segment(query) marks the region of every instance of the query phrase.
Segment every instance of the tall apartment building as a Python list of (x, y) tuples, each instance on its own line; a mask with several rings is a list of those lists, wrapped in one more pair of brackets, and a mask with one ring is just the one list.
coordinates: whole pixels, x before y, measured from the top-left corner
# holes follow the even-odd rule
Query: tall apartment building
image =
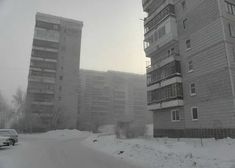
[(138, 122), (139, 125), (143, 125), (151, 122), (151, 114), (147, 114), (147, 97), (145, 85), (145, 76), (141, 75), (128, 73), (112, 71), (102, 72), (104, 71), (80, 70), (80, 76), (79, 74), (80, 84), (80, 93), (78, 121), (78, 128), (82, 130), (91, 130), (96, 131), (97, 127), (102, 125), (111, 124), (116, 124), (117, 121), (129, 121)]
[(143, 8), (148, 16), (144, 19), (145, 37), (144, 43), (146, 56), (151, 59), (151, 65), (147, 67), (148, 110), (153, 111), (154, 121), (154, 136), (159, 136), (178, 137), (182, 136), (187, 137), (223, 137), (228, 136), (235, 137), (235, 92), (234, 88), (235, 82), (235, 0), (143, 0)]
[(32, 129), (36, 131), (42, 131), (54, 128), (75, 128), (78, 108), (78, 77), (80, 62), (80, 55), (81, 37), (83, 22), (74, 20), (50, 15), (41, 13), (36, 13), (36, 20), (30, 64), (28, 80), (27, 96), (28, 114), (30, 116)]

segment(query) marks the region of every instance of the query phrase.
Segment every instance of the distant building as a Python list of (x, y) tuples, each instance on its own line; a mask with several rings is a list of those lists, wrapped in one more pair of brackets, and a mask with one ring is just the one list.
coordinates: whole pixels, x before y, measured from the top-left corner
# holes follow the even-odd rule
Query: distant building
[(221, 137), (230, 136), (235, 137), (235, 57), (235, 0), (143, 0), (143, 9), (149, 15), (144, 19), (145, 35), (145, 55), (151, 59), (151, 65), (147, 67), (148, 110), (153, 111), (154, 121), (154, 136), (159, 136), (178, 137), (182, 136), (187, 137)]
[(98, 71), (84, 70), (80, 70), (80, 95), (79, 107), (78, 124), (78, 128), (82, 130), (92, 130), (96, 131), (97, 127), (107, 124), (116, 124), (117, 121), (133, 121), (143, 125), (147, 123), (151, 122), (151, 115), (147, 111), (146, 91), (145, 86), (145, 76), (143, 75), (111, 71), (104, 72)]
[(30, 123), (32, 131), (42, 131), (54, 128), (76, 128), (76, 123), (78, 104), (78, 77), (80, 62), (80, 56), (81, 36), (83, 24), (82, 22), (41, 13), (37, 13), (31, 58), (28, 78), (27, 99), (27, 104), (28, 108), (27, 113), (30, 118)]

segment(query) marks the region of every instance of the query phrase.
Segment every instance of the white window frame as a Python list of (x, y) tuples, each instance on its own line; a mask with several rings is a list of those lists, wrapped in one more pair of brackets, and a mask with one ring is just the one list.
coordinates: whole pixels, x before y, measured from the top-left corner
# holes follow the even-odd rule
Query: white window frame
[(235, 38), (235, 26), (230, 23), (228, 24), (229, 28), (229, 33), (231, 38)]
[[(190, 83), (189, 88), (190, 86), (190, 94), (191, 96), (195, 96), (196, 95), (196, 84), (194, 83)], [(192, 84), (194, 84), (195, 86), (195, 93), (192, 93)]]
[(186, 17), (183, 21), (183, 26), (184, 30), (187, 29), (187, 23), (188, 19)]
[[(188, 60), (188, 72), (193, 72), (194, 71), (193, 62), (191, 59), (189, 62)], [(192, 69), (190, 69), (190, 63), (191, 61), (191, 65)]]
[[(180, 113), (179, 110), (175, 109), (176, 110), (171, 110), (171, 121), (174, 122), (180, 122)], [(176, 112), (178, 112), (179, 118), (177, 121), (176, 118), (176, 113), (175, 114), (175, 120), (172, 118), (174, 118), (173, 115), (174, 117), (174, 112)]]
[[(198, 107), (194, 106), (195, 107), (191, 107), (191, 113), (192, 121), (198, 121), (199, 120)], [(193, 109), (197, 109), (197, 119), (194, 119), (193, 116)]]

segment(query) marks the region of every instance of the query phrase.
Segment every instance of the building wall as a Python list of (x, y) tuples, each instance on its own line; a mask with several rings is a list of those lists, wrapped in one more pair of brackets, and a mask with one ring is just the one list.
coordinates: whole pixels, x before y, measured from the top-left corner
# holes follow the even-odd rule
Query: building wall
[[(177, 122), (171, 122), (171, 108), (158, 110), (154, 111), (154, 127), (156, 135), (165, 136), (172, 135), (199, 136), (199, 132), (192, 130), (197, 129), (220, 129), (235, 128), (234, 120), (235, 114), (234, 115), (235, 102), (234, 98), (235, 64), (234, 50), (235, 38), (231, 37), (229, 25), (234, 26), (235, 16), (227, 13), (225, 1), (217, 0), (186, 0), (183, 8), (183, 0), (175, 1), (175, 6), (177, 22), (178, 36), (178, 41), (175, 45), (179, 44), (179, 53), (181, 60), (182, 79), (184, 94), (184, 106), (180, 112), (181, 121)], [(158, 49), (159, 54), (146, 55), (151, 58), (151, 62), (158, 62), (166, 58), (167, 46), (166, 44), (165, 46)], [(192, 120), (191, 107), (197, 107), (199, 119), (197, 120)], [(195, 82), (196, 88), (196, 95), (190, 96), (190, 84)], [(190, 40), (191, 45), (190, 49), (186, 49), (186, 40)], [(189, 72), (189, 62), (192, 62), (193, 70)], [(209, 131), (209, 132), (202, 130), (206, 133), (213, 135), (217, 132)], [(175, 132), (176, 129), (182, 129), (187, 130), (184, 132), (181, 131)]]
[(79, 78), (80, 80), (80, 93), (81, 91), (80, 104), (78, 118), (78, 128), (84, 130), (94, 130), (97, 124), (98, 126), (108, 124), (116, 124), (117, 121), (134, 121), (139, 123), (139, 125), (147, 123), (151, 123), (151, 113), (147, 111), (147, 104), (145, 84), (145, 75), (140, 75), (111, 71), (105, 72), (86, 70), (81, 70)]
[[(56, 96), (57, 100), (57, 105), (62, 107), (65, 111), (66, 114), (68, 118), (67, 117), (68, 122), (66, 123), (66, 127), (69, 128), (74, 128), (76, 127), (76, 123), (78, 104), (77, 105), (78, 99), (78, 77), (80, 62), (80, 57), (81, 35), (81, 23), (78, 23), (65, 20), (61, 20), (61, 25), (62, 29), (61, 30), (60, 43), (59, 62), (57, 68), (59, 70), (57, 74), (57, 92)], [(61, 100), (58, 100), (59, 97), (61, 97)], [(62, 76), (62, 80), (59, 78)]]
[[(32, 52), (28, 86), (27, 93), (27, 105), (28, 103), (27, 113), (31, 119), (30, 124), (32, 129), (36, 131), (43, 131), (55, 128), (76, 128), (76, 123), (78, 104), (78, 78), (80, 58), (81, 34), (83, 23), (79, 21), (69, 19), (46, 14), (40, 13), (36, 13), (36, 21), (33, 46)], [(41, 96), (41, 100), (38, 101), (36, 106), (32, 106), (35, 104), (35, 92)], [(36, 80), (33, 84), (30, 80)], [(46, 100), (45, 96), (51, 96)], [(47, 73), (51, 77), (45, 76)], [(40, 62), (36, 61), (40, 60)]]
[[(219, 11), (217, 0), (211, 1), (204, 1), (199, 4), (191, 11), (185, 14), (183, 18), (188, 18), (188, 24), (186, 24), (186, 31), (182, 26), (181, 20), (178, 28), (180, 36), (180, 51), (182, 57), (185, 57), (182, 62), (184, 91), (185, 113), (186, 128), (213, 128), (217, 127), (228, 128), (234, 127), (231, 116), (232, 116), (233, 106), (230, 79), (228, 68), (223, 32), (223, 26), (219, 17), (220, 12)], [(198, 107), (199, 120), (195, 121), (192, 121), (191, 107)], [(189, 87), (191, 83), (196, 83), (196, 96), (190, 96), (190, 89)], [(185, 43), (186, 39), (191, 39), (191, 49), (187, 51)], [(188, 72), (188, 62), (193, 60), (193, 72)], [(190, 6), (190, 1), (186, 3)]]
[[(153, 113), (154, 129), (174, 129), (184, 129), (185, 127), (184, 118), (184, 108), (180, 107), (174, 107), (176, 108), (171, 108), (155, 111)], [(180, 121), (172, 121), (172, 117), (171, 114), (172, 110), (178, 110), (180, 114)]]

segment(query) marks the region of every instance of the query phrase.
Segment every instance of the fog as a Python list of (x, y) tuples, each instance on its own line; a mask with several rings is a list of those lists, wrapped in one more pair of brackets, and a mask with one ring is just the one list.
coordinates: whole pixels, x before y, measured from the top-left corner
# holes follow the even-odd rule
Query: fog
[(35, 15), (37, 11), (73, 19), (80, 20), (84, 22), (82, 37), (81, 55), (81, 59), (80, 67), (84, 69), (101, 70), (113, 70), (145, 74), (145, 60), (146, 60), (143, 49), (143, 21), (141, 21), (145, 15), (142, 11), (142, 2), (139, 0), (119, 0), (117, 1), (109, 0), (26, 0), (0, 0), (0, 30), (1, 34), (0, 39), (0, 49), (1, 53), (0, 70), (0, 76), (1, 80), (0, 85), (0, 90), (9, 101), (17, 88), (20, 87), (25, 90), (27, 86), (27, 80), (32, 43), (35, 20)]

